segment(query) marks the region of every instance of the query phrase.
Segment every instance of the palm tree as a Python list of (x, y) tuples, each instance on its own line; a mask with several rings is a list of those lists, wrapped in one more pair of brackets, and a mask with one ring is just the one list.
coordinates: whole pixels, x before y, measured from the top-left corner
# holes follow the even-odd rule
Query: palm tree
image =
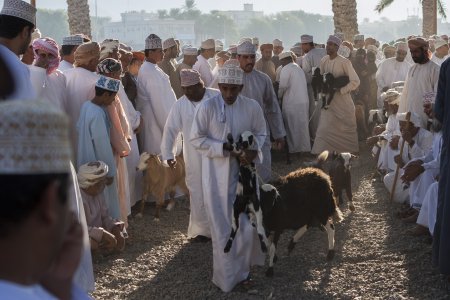
[(67, 0), (68, 10), (68, 14), (69, 30), (71, 34), (79, 34), (81, 33), (91, 37), (91, 28), (89, 8), (88, 0)]
[(344, 34), (345, 40), (353, 40), (354, 35), (359, 33), (358, 30), (356, 0), (332, 0), (332, 8), (334, 15), (334, 20), (335, 32), (340, 32)]
[(196, 5), (195, 0), (185, 0), (185, 3), (183, 7), (184, 10), (188, 11), (196, 9)]
[[(437, 13), (445, 19), (446, 19), (446, 9), (444, 4), (442, 0), (418, 0), (422, 5), (423, 18), (422, 33), (423, 37), (428, 37), (432, 35), (437, 33)], [(394, 0), (380, 0), (378, 4), (375, 9), (377, 12), (381, 13), (383, 10), (394, 2)]]

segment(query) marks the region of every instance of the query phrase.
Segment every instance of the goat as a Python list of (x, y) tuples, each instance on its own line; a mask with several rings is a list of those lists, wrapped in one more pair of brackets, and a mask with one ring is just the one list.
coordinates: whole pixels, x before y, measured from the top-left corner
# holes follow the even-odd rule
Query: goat
[(334, 97), (335, 92), (349, 83), (349, 77), (347, 76), (334, 77), (332, 73), (327, 73), (323, 74), (323, 82), (321, 94), (322, 94), (322, 108), (326, 110), (328, 108), (332, 101)]
[[(267, 240), (263, 225), (262, 214), (258, 192), (258, 185), (255, 165), (253, 162), (249, 164), (240, 164), (239, 169), (239, 181), (237, 187), (237, 191), (235, 200), (233, 204), (232, 225), (230, 236), (224, 249), (224, 253), (228, 253), (231, 248), (239, 226), (239, 217), (241, 213), (247, 213), (252, 224), (256, 228), (261, 245), (261, 249), (264, 253), (267, 252)], [(252, 132), (246, 131), (240, 135), (238, 142), (235, 144), (230, 133), (227, 138), (229, 144), (233, 145), (233, 152), (239, 155), (243, 155), (243, 150), (250, 149), (254, 144), (254, 138)]]
[(388, 121), (387, 120), (384, 109), (382, 108), (378, 109), (375, 109), (369, 110), (368, 125), (369, 128), (368, 129), (370, 133), (372, 133), (374, 128), (378, 125), (383, 124), (384, 124)]
[(158, 156), (145, 152), (141, 154), (139, 164), (137, 168), (138, 171), (145, 171), (142, 199), (140, 210), (136, 217), (142, 217), (144, 209), (145, 202), (149, 194), (152, 194), (156, 199), (156, 204), (155, 221), (159, 221), (160, 211), (164, 204), (164, 199), (165, 193), (169, 192), (170, 198), (167, 210), (171, 210), (175, 203), (174, 199), (177, 185), (185, 195), (189, 196), (189, 192), (185, 182), (185, 165), (183, 157), (181, 155), (176, 157), (176, 163), (175, 168), (165, 167)]
[(262, 185), (260, 191), (264, 225), (266, 231), (269, 237), (273, 237), (269, 250), (269, 267), (266, 272), (266, 276), (272, 277), (274, 272), (273, 267), (277, 259), (276, 253), (276, 249), (280, 236), (284, 230), (289, 229), (297, 230), (295, 234), (291, 239), (288, 248), (289, 255), (301, 237), (310, 227), (317, 226), (326, 231), (328, 236), (328, 247), (327, 260), (333, 259), (335, 252), (335, 242), (334, 238), (335, 230), (333, 222), (333, 216), (339, 223), (343, 218), (342, 213), (338, 207), (335, 200), (329, 176), (319, 169), (315, 168), (304, 168), (292, 172), (276, 181), (271, 184)]
[(327, 151), (323, 151), (318, 157), (316, 163), (313, 163), (313, 166), (319, 168), (325, 172), (330, 176), (334, 193), (334, 195), (338, 200), (339, 205), (343, 204), (343, 191), (345, 189), (348, 200), (348, 206), (351, 211), (355, 211), (352, 198), (351, 181), (351, 161), (357, 157), (351, 153), (345, 152), (341, 153), (333, 152), (331, 154)]

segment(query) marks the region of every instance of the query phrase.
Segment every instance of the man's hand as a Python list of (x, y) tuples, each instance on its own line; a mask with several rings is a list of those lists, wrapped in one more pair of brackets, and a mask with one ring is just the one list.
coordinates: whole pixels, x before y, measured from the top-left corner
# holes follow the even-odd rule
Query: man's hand
[(177, 163), (174, 159), (168, 159), (167, 161), (167, 165), (168, 164), (170, 168), (174, 169)]
[(223, 142), (223, 150), (225, 150), (231, 152), (233, 151), (233, 145), (230, 143), (229, 142), (225, 142), (224, 144)]
[(366, 142), (368, 146), (372, 147), (373, 146), (380, 140), (380, 137), (376, 136), (372, 136), (372, 137), (367, 138)]
[(393, 136), (389, 144), (392, 150), (398, 150), (399, 146), (398, 147), (399, 142), (399, 138), (401, 137), (397, 136)]
[(401, 167), (399, 168), (403, 168), (404, 164), (404, 163), (401, 156), (400, 155), (396, 155), (394, 158), (394, 162), (398, 165)]
[(402, 175), (401, 179), (406, 182), (411, 182), (415, 180), (418, 176), (424, 172), (424, 169), (422, 165), (420, 164), (414, 163), (410, 163), (405, 167), (403, 177)]
[(114, 236), (117, 242), (116, 249), (120, 251), (123, 251), (125, 247), (125, 239), (122, 234), (123, 226), (122, 227), (118, 225), (117, 225), (112, 228), (112, 233)]
[(285, 137), (281, 137), (283, 138), (276, 139), (274, 143), (275, 145), (275, 150), (282, 150), (284, 148), (285, 144)]
[(243, 155), (241, 155), (238, 157), (241, 163), (242, 164), (246, 165), (251, 163), (256, 157), (258, 152), (254, 150), (243, 150)]
[(100, 243), (100, 246), (102, 250), (110, 251), (115, 249), (117, 245), (117, 241), (114, 235), (105, 230), (103, 230), (102, 239)]

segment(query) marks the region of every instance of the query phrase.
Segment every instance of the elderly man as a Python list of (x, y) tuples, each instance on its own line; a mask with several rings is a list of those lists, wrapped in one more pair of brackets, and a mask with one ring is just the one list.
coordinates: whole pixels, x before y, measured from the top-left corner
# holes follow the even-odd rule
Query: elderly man
[(61, 46), (60, 52), (61, 60), (59, 65), (58, 68), (61, 72), (64, 72), (75, 67), (73, 65), (74, 61), (74, 54), (76, 50), (80, 45), (84, 43), (83, 37), (80, 35), (72, 35), (63, 38), (63, 42)]
[[(394, 201), (401, 203), (407, 202), (409, 198), (409, 185), (402, 184), (400, 181), (404, 173), (404, 168), (411, 160), (422, 157), (430, 151), (433, 141), (433, 137), (432, 133), (422, 128), (421, 127), (421, 121), (419, 116), (412, 112), (409, 123), (406, 118), (407, 113), (397, 113), (397, 119), (399, 122), (400, 130), (402, 135), (398, 143), (398, 147), (399, 149), (405, 140), (402, 156), (399, 154), (394, 157), (395, 163), (402, 169), (397, 179), (398, 180), (394, 194)], [(395, 178), (395, 170), (386, 175), (383, 180), (385, 185), (389, 192), (391, 192)]]
[(282, 41), (278, 39), (274, 39), (272, 43), (273, 47), (273, 53), (272, 60), (275, 66), (275, 70), (277, 70), (280, 65), (279, 59), (278, 55), (282, 53), (284, 49)]
[(428, 117), (423, 110), (423, 104), (427, 97), (432, 97), (431, 101), (434, 101), (434, 96), (437, 90), (440, 66), (430, 60), (430, 56), (429, 45), (427, 41), (421, 38), (413, 38), (408, 40), (408, 44), (414, 64), (409, 70), (405, 81), (405, 85), (402, 94), (399, 107), (399, 112), (413, 112), (419, 116), (421, 120), (421, 125), (423, 128), (427, 128)]
[[(72, 154), (68, 134), (68, 121), (66, 116), (56, 108), (47, 103), (39, 101), (28, 102), (18, 101), (5, 101), (0, 104), (0, 125), (3, 129), (1, 137), (0, 148), (3, 157), (0, 161), (0, 186), (3, 197), (16, 201), (5, 201), (1, 210), (0, 225), (2, 233), (0, 240), (0, 293), (4, 299), (90, 299), (72, 283), (82, 253), (83, 237), (82, 227), (71, 212), (71, 203), (69, 197), (70, 176), (71, 172), (70, 159)], [(16, 160), (19, 154), (23, 158), (16, 164), (9, 163)]]
[(75, 127), (79, 117), (82, 104), (95, 96), (95, 85), (98, 79), (98, 75), (94, 73), (98, 64), (100, 55), (100, 47), (98, 43), (94, 42), (81, 44), (74, 53), (75, 59), (74, 64), (75, 68), (68, 70), (64, 74), (66, 78), (66, 91), (67, 95), (66, 102), (66, 112), (69, 116), (71, 121), (71, 132), (72, 144), (76, 154), (78, 140)]
[(359, 151), (355, 112), (355, 108), (350, 93), (358, 88), (360, 81), (350, 61), (337, 54), (341, 41), (337, 36), (330, 35), (327, 42), (326, 50), (328, 55), (323, 58), (320, 65), (320, 74), (331, 73), (335, 78), (348, 75), (349, 83), (336, 91), (328, 110), (322, 110), (316, 135), (313, 147), (311, 153), (318, 154), (325, 150), (341, 152), (349, 152), (356, 153)]
[(290, 52), (285, 52), (279, 55), (282, 68), (280, 76), (280, 80), (278, 94), (279, 98), (282, 99), (282, 112), (287, 134), (287, 141), (289, 153), (311, 152), (311, 148), (308, 124), (309, 122), (308, 110), (309, 104), (309, 100), (307, 92), (305, 75), (303, 70), (294, 62)]
[(160, 69), (164, 71), (169, 77), (170, 83), (173, 90), (177, 99), (183, 95), (182, 89), (181, 89), (179, 73), (176, 72), (176, 66), (173, 61), (179, 54), (179, 50), (178, 45), (172, 37), (163, 41), (163, 48), (164, 56), (161, 62), (157, 64)]
[(202, 81), (204, 82), (205, 86), (210, 86), (213, 80), (212, 71), (210, 64), (208, 63), (208, 59), (213, 58), (215, 54), (215, 43), (214, 39), (207, 39), (201, 43), (200, 54), (197, 58), (197, 62), (194, 64), (192, 68), (200, 73)]
[[(273, 87), (272, 82), (268, 76), (260, 71), (254, 70), (256, 49), (251, 42), (246, 41), (238, 45), (237, 49), (239, 65), (244, 72), (243, 77), (243, 83), (244, 87), (242, 88), (241, 95), (255, 100), (259, 103), (264, 112), (267, 127), (266, 131), (271, 133), (278, 149), (282, 149), (284, 145), (284, 139), (286, 134), (281, 112)], [(257, 170), (263, 181), (267, 182), (271, 180), (271, 155), (270, 151), (271, 145), (269, 133), (265, 141), (264, 145), (262, 145), (262, 150), (264, 158), (263, 162), (257, 164)]]
[(260, 47), (262, 57), (257, 61), (255, 65), (255, 69), (268, 75), (272, 81), (273, 82), (275, 82), (276, 74), (275, 64), (273, 63), (272, 58), (273, 45), (268, 43), (266, 44), (262, 44)]
[(5, 0), (0, 15), (0, 55), (10, 72), (13, 79), (14, 85), (11, 92), (6, 99), (35, 99), (35, 94), (30, 79), (29, 69), (20, 61), (19, 56), (25, 53), (30, 46), (32, 33), (35, 27), (36, 13), (36, 8), (24, 1), (16, 0)]
[(432, 56), (431, 61), (435, 62), (437, 65), (441, 66), (441, 65), (449, 56), (449, 46), (447, 41), (443, 39), (439, 39), (435, 41), (435, 51)]
[(200, 105), (208, 99), (218, 95), (219, 91), (205, 87), (200, 78), (200, 74), (194, 70), (185, 69), (181, 71), (181, 84), (185, 94), (173, 105), (165, 125), (161, 146), (162, 159), (167, 161), (170, 167), (175, 167), (175, 148), (178, 135), (182, 132), (183, 140), (183, 153), (186, 166), (186, 183), (189, 190), (190, 200), (190, 215), (188, 231), (188, 237), (193, 239), (193, 241), (206, 241), (210, 239), (211, 233), (205, 207), (202, 189), (202, 171), (201, 156), (189, 142), (191, 133), (191, 128), (195, 113)]
[(138, 93), (136, 101), (137, 107), (141, 113), (144, 121), (141, 136), (141, 152), (147, 152), (151, 154), (159, 154), (164, 126), (172, 106), (176, 101), (176, 96), (170, 84), (169, 76), (162, 71), (156, 64), (163, 59), (162, 43), (161, 39), (155, 34), (151, 34), (146, 38), (145, 53), (146, 59), (140, 69), (138, 74), (137, 85)]
[(65, 76), (59, 71), (57, 69), (60, 62), (59, 51), (57, 43), (51, 38), (35, 39), (32, 44), (33, 50), (35, 54), (35, 59), (33, 65), (27, 66), (30, 70), (30, 78), (35, 92), (39, 99), (44, 99), (49, 101), (61, 110), (64, 111), (66, 106), (66, 83)]
[(319, 119), (320, 119), (321, 103), (317, 102), (318, 104), (316, 108), (316, 102), (314, 98), (311, 84), (312, 78), (313, 69), (318, 68), (320, 65), (321, 60), (326, 54), (326, 50), (321, 48), (315, 48), (314, 43), (313, 36), (309, 35), (301, 35), (301, 46), (304, 53), (304, 58), (303, 56), (301, 67), (305, 73), (306, 78), (309, 101), (309, 105), (308, 110), (309, 112), (308, 117), (310, 121), (309, 126), (310, 137), (311, 137), (313, 141), (317, 130)]
[(395, 43), (396, 49), (396, 56), (392, 58), (388, 58), (381, 62), (376, 73), (376, 79), (378, 88), (377, 92), (378, 106), (380, 109), (383, 105), (380, 96), (381, 94), (391, 88), (392, 83), (399, 81), (405, 81), (408, 71), (411, 66), (405, 59), (408, 49), (407, 44), (402, 42)]
[(202, 176), (202, 187), (206, 211), (210, 224), (213, 249), (213, 283), (225, 292), (230, 292), (238, 283), (249, 279), (250, 267), (255, 264), (264, 265), (264, 256), (260, 248), (260, 244), (256, 231), (251, 225), (248, 218), (240, 218), (240, 227), (229, 253), (224, 253), (224, 249), (229, 237), (231, 225), (231, 218), (239, 175), (239, 161), (231, 154), (227, 137), (230, 133), (236, 141), (245, 130), (252, 132), (255, 142), (254, 150), (245, 150), (240, 163), (261, 161), (261, 148), (266, 138), (266, 125), (261, 107), (255, 100), (239, 95), (243, 87), (243, 71), (237, 66), (231, 62), (225, 64), (223, 68), (219, 70), (219, 86), (221, 94), (209, 99), (199, 107), (193, 121), (190, 143), (202, 154), (202, 173), (209, 176)]
[(180, 75), (181, 70), (186, 69), (192, 69), (192, 68), (197, 61), (198, 51), (197, 47), (188, 46), (182, 49), (183, 56), (183, 61), (177, 65), (176, 70), (176, 71), (179, 77)]

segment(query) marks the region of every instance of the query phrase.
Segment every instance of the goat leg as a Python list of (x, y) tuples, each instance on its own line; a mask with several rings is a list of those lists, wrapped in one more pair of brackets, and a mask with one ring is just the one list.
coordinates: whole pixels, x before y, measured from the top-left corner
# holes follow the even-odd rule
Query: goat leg
[(333, 223), (331, 219), (328, 219), (327, 224), (326, 222), (325, 228), (327, 232), (328, 238), (328, 247), (327, 260), (331, 260), (334, 258), (335, 252), (335, 238), (334, 240), (335, 234), (335, 228)]
[(143, 216), (144, 209), (145, 205), (145, 202), (148, 196), (148, 192), (147, 187), (144, 187), (143, 194), (142, 193), (142, 198), (140, 206), (139, 213), (135, 216), (138, 218), (142, 218)]
[(263, 224), (261, 208), (260, 210), (259, 206), (257, 210), (256, 211), (254, 204), (250, 202), (249, 208), (250, 212), (255, 215), (256, 219), (256, 227), (258, 235), (260, 242), (262, 252), (265, 253), (267, 252), (267, 244), (268, 244), (264, 229), (262, 224)]
[(236, 235), (237, 231), (239, 227), (239, 218), (240, 212), (236, 204), (238, 200), (237, 198), (233, 207), (232, 222), (232, 228), (229, 239), (224, 249), (224, 253), (228, 253), (230, 250), (232, 246), (233, 241)]
[(170, 197), (169, 202), (166, 208), (167, 211), (171, 211), (174, 208), (175, 204), (175, 194), (176, 192), (174, 187), (170, 192), (169, 195)]
[(349, 173), (346, 177), (346, 193), (348, 200), (348, 206), (351, 212), (355, 211), (355, 208), (353, 204), (352, 196), (351, 183), (351, 174)]
[(291, 239), (289, 244), (288, 247), (288, 254), (290, 254), (294, 248), (299, 239), (305, 234), (308, 228), (307, 225), (305, 225), (299, 229)]
[(275, 231), (272, 243), (271, 244), (269, 250), (269, 267), (266, 272), (266, 276), (269, 277), (273, 277), (274, 272), (273, 268), (274, 264), (277, 260), (276, 250), (278, 241), (280, 237), (281, 233), (281, 231)]

